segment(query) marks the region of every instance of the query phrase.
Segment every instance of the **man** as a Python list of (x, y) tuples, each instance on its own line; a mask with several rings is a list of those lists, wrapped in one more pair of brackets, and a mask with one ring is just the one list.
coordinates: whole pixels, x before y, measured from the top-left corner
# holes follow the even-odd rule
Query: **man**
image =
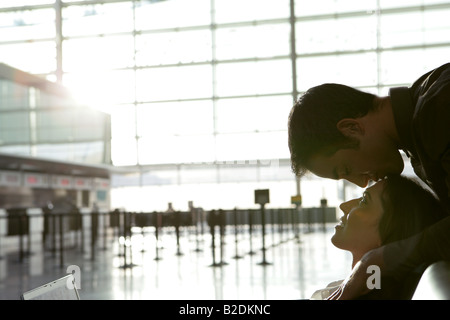
[[(309, 172), (321, 177), (335, 179), (345, 179), (361, 187), (366, 187), (371, 180), (375, 181), (389, 174), (398, 174), (403, 171), (404, 165), (400, 150), (408, 156), (415, 172), (436, 194), (450, 214), (450, 62), (428, 72), (415, 81), (411, 87), (392, 88), (389, 92), (389, 96), (380, 97), (338, 84), (326, 84), (311, 88), (296, 102), (289, 116), (288, 129), (292, 168), (297, 177)], [(372, 264), (380, 267), (382, 275), (401, 279), (404, 274), (423, 263), (430, 263), (440, 260), (450, 260), (450, 216), (420, 234), (406, 240), (394, 243), (369, 252), (363, 258), (354, 268), (352, 273), (330, 299), (353, 299), (369, 292), (366, 283), (368, 277), (367, 268)]]

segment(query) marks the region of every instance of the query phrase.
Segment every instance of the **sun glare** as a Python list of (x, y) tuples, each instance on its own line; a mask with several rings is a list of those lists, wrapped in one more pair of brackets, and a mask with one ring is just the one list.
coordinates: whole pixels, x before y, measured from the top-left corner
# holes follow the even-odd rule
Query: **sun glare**
[(67, 76), (68, 79), (64, 81), (65, 85), (71, 93), (75, 100), (80, 103), (101, 111), (109, 113), (111, 112), (111, 107), (114, 103), (114, 96), (111, 92), (119, 92), (121, 87), (108, 83), (107, 75), (100, 74), (86, 74), (82, 73), (71, 76)]

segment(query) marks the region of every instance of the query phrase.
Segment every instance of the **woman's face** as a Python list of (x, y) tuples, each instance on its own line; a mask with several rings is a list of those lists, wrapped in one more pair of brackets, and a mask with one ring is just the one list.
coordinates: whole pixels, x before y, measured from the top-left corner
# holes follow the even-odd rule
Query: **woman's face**
[(366, 189), (361, 198), (348, 201), (341, 204), (340, 209), (344, 214), (339, 223), (335, 228), (335, 233), (331, 240), (334, 245), (339, 248), (345, 250), (355, 253), (363, 254), (373, 249), (381, 246), (381, 240), (379, 235), (378, 226), (380, 220), (383, 214), (383, 209), (381, 199), (384, 186), (384, 180), (381, 180), (372, 186)]

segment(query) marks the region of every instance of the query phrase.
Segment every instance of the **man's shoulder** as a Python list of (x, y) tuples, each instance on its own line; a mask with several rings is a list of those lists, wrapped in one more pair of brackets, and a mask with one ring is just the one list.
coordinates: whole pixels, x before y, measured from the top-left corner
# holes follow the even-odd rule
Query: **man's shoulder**
[[(436, 94), (440, 91), (442, 87), (450, 86), (450, 63), (447, 63), (427, 72), (415, 81), (411, 87), (412, 92), (414, 97), (416, 101), (424, 101), (423, 97), (426, 96), (428, 97)], [(419, 99), (420, 96), (423, 99)]]

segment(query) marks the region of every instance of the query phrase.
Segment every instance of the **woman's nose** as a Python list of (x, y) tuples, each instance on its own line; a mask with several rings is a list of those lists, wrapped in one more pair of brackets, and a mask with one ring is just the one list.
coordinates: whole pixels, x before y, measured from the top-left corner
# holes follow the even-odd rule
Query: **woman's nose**
[(360, 199), (354, 199), (341, 203), (339, 207), (341, 211), (343, 211), (344, 214), (346, 214), (355, 206), (355, 202), (356, 202)]
[(345, 213), (346, 211), (347, 213), (348, 203), (349, 201), (345, 202), (344, 202), (339, 205), (340, 210)]

